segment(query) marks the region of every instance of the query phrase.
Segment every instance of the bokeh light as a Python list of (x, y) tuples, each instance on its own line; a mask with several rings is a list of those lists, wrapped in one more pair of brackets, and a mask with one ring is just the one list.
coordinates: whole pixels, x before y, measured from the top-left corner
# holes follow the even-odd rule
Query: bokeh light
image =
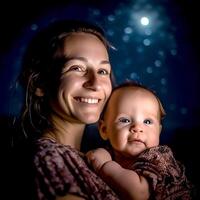
[(143, 26), (147, 26), (149, 24), (149, 20), (148, 17), (142, 17), (140, 20), (140, 21)]

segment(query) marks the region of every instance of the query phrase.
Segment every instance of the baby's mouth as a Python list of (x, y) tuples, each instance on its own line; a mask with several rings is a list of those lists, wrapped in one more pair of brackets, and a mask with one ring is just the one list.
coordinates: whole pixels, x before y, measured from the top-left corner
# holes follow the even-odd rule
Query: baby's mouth
[(128, 142), (143, 143), (144, 145), (144, 142), (142, 140), (138, 139), (129, 139)]

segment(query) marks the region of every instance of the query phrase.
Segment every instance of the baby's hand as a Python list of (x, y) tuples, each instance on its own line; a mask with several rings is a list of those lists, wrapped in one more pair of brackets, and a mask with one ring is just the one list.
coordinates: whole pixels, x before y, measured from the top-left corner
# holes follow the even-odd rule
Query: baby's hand
[(112, 160), (110, 153), (105, 149), (103, 148), (97, 148), (99, 149), (92, 150), (86, 153), (86, 156), (88, 161), (92, 166), (97, 173), (99, 172), (104, 163), (105, 163)]

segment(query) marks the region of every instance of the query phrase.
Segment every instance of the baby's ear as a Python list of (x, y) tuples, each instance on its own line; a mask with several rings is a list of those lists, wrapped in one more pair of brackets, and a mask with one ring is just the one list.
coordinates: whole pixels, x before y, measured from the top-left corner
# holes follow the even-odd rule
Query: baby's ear
[(160, 134), (162, 130), (162, 124), (160, 124)]
[(104, 121), (105, 120), (99, 120), (98, 127), (100, 133), (100, 137), (101, 136), (103, 140), (107, 140), (108, 139), (107, 134), (106, 125)]
[(39, 97), (43, 97), (44, 96), (44, 92), (43, 89), (39, 88), (36, 88), (35, 93), (35, 95)]

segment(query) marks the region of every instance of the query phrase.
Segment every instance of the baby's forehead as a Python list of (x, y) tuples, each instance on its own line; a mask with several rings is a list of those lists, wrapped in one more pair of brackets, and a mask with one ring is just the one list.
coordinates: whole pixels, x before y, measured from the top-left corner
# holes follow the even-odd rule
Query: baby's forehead
[[(159, 99), (155, 93), (147, 88), (140, 86), (133, 86), (127, 85), (129, 86), (125, 86), (119, 87), (114, 89), (111, 95), (109, 100), (106, 105), (104, 109), (104, 114), (113, 113), (111, 112), (116, 111), (116, 106), (118, 105), (122, 105), (124, 104), (129, 105), (129, 103), (134, 102), (134, 98), (137, 102), (136, 105), (139, 102), (143, 102), (144, 105), (152, 105), (149, 107), (151, 107), (156, 111), (158, 111), (161, 118), (165, 116), (165, 111)], [(125, 102), (124, 100), (125, 98)]]
[(110, 98), (108, 103), (108, 107), (112, 107), (111, 108), (120, 102), (123, 103), (123, 102), (127, 104), (137, 102), (151, 103), (151, 104), (159, 107), (159, 103), (157, 98), (155, 94), (149, 90), (148, 89), (136, 86), (128, 86), (124, 87), (121, 87), (114, 90)]

